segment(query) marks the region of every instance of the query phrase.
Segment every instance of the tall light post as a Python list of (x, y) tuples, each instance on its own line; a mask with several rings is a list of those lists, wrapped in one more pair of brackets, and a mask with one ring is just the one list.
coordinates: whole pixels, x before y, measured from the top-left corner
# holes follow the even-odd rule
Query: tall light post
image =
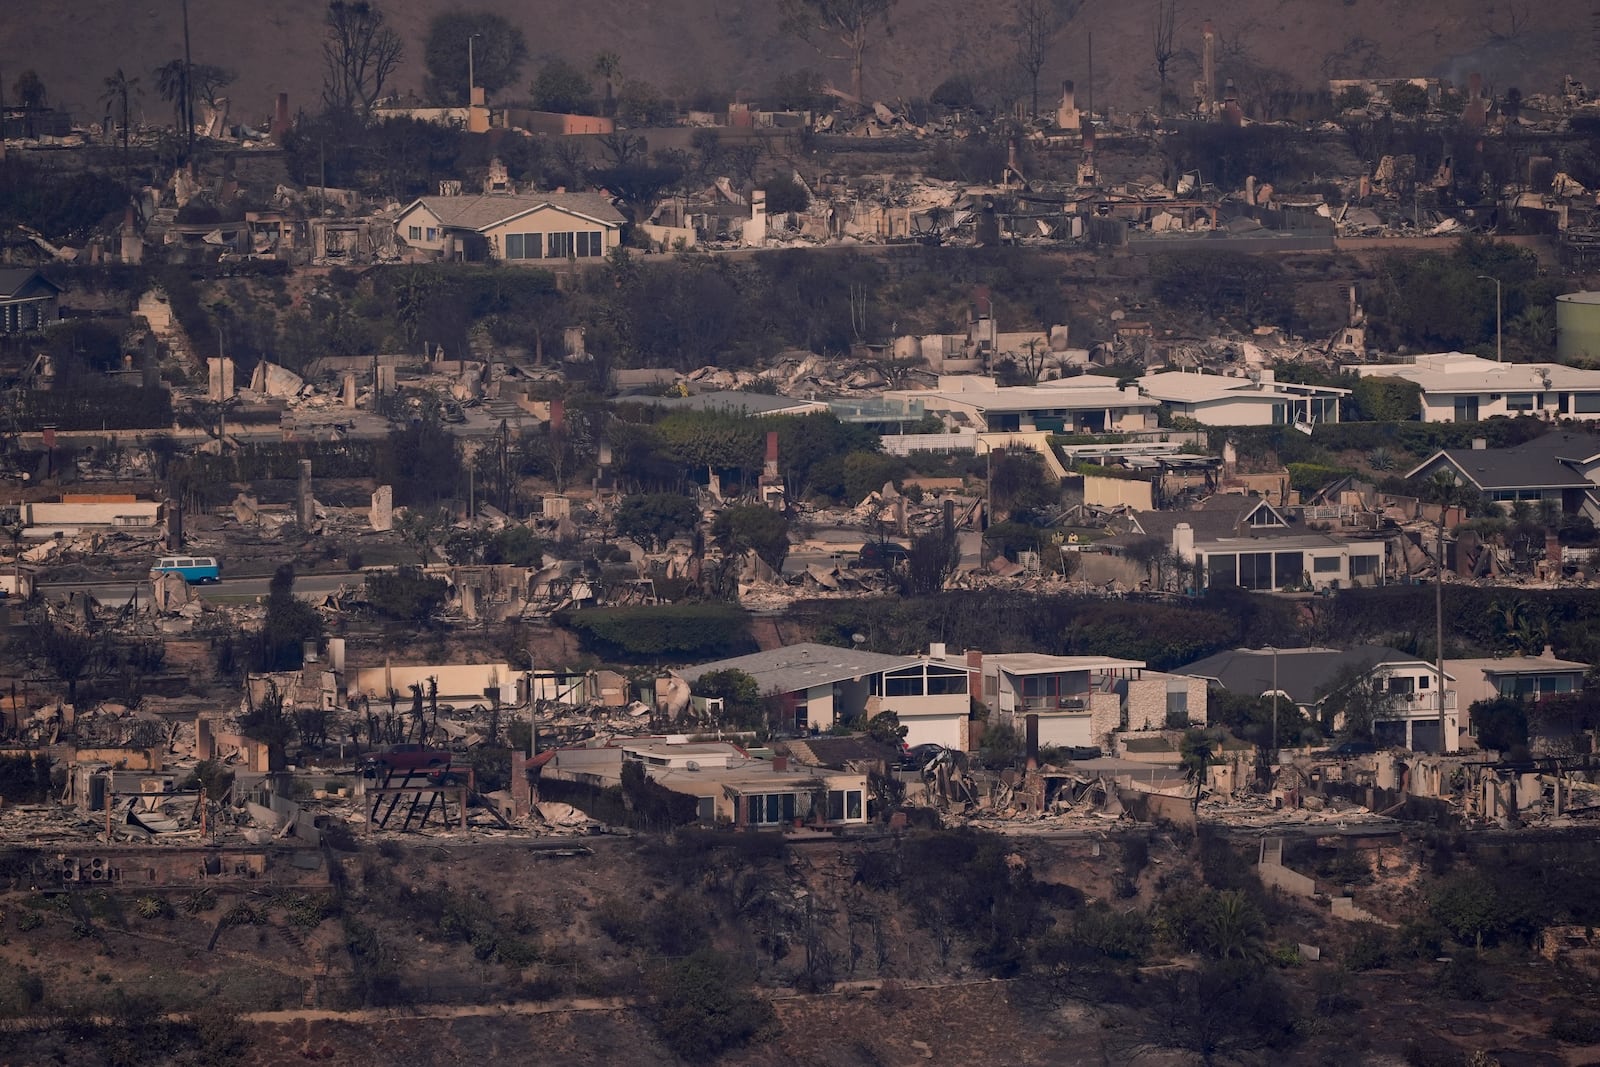
[(1502, 329), (1503, 295), (1502, 282), (1497, 278), (1485, 275), (1477, 275), (1477, 280), (1488, 280), (1494, 283), (1496, 290), (1496, 352), (1497, 362), (1503, 362), (1503, 333)]
[(1269, 645), (1266, 649), (1272, 653), (1272, 714), (1271, 747), (1268, 762), (1268, 784), (1270, 789), (1271, 779), (1271, 773), (1270, 768), (1276, 764), (1278, 747), (1279, 695), (1278, 666), (1278, 649), (1274, 646)]
[(474, 51), (474, 42), (482, 37), (482, 33), (472, 33), (468, 39), (469, 79), (469, 88), (467, 104), (469, 109), (473, 106), (473, 90), (475, 86)]

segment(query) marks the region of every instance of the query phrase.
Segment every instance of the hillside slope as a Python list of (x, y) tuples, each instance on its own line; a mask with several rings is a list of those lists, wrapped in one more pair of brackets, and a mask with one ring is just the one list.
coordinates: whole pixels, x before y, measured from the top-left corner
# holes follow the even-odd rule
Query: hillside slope
[[(1212, 17), (1222, 53), (1240, 53), (1310, 89), (1329, 76), (1443, 75), (1464, 81), (1468, 72), (1480, 69), (1495, 87), (1520, 86), (1526, 93), (1554, 88), (1564, 72), (1597, 83), (1594, 4), (1589, 0), (1471, 6), (1455, 0), (1236, 0), (1227, 5), (1180, 4), (1171, 81), (1184, 97), (1197, 68), (1202, 20)], [(848, 67), (781, 33), (776, 0), (589, 0), (581, 6), (552, 0), (478, 0), (463, 7), (496, 11), (524, 29), (535, 63), (556, 55), (585, 68), (602, 48), (620, 54), (625, 72), (681, 94), (708, 89), (730, 94), (760, 92), (783, 70), (812, 66), (845, 86)], [(0, 73), (10, 87), (20, 69), (37, 69), (55, 102), (87, 120), (103, 115), (103, 79), (119, 67), (142, 80), (139, 106), (151, 122), (165, 122), (171, 110), (157, 95), (152, 69), (183, 52), (180, 7), (176, 0), (75, 0), (61, 5), (16, 5), (0, 23)], [(269, 113), (276, 93), (287, 90), (294, 108), (315, 108), (322, 79), (321, 34), (322, 0), (282, 0), (266, 5), (240, 0), (211, 0), (190, 6), (194, 61), (234, 67), (240, 78), (231, 91), (235, 115), (252, 122)], [(1015, 69), (1010, 4), (972, 5), (953, 0), (900, 0), (893, 14), (894, 35), (871, 50), (867, 80), (869, 94), (886, 99), (917, 96), (956, 72), (994, 77)], [(1155, 98), (1150, 19), (1157, 0), (1117, 4), (1088, 0), (1076, 18), (1054, 38), (1041, 83), (1048, 88), (1063, 77), (1087, 85), (1088, 37), (1093, 34), (1095, 103), (1125, 109), (1146, 106)], [(456, 5), (424, 0), (384, 0), (383, 6), (408, 45), (397, 87), (420, 90), (422, 44), (430, 17)]]

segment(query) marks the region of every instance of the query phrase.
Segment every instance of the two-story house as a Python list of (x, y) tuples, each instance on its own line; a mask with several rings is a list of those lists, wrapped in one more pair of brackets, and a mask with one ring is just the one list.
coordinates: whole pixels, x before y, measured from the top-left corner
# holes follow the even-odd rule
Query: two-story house
[[(1204, 678), (1211, 684), (1231, 692), (1270, 698), (1274, 694), (1293, 703), (1314, 722), (1332, 719), (1329, 725), (1338, 730), (1344, 726), (1338, 709), (1327, 702), (1339, 699), (1341, 684), (1364, 685), (1376, 689), (1382, 698), (1371, 703), (1381, 708), (1372, 725), (1373, 739), (1382, 745), (1432, 752), (1439, 752), (1440, 693), (1436, 665), (1387, 646), (1362, 645), (1346, 650), (1319, 647), (1284, 649), (1242, 648), (1219, 653), (1177, 669), (1175, 673)], [(1459, 750), (1460, 723), (1453, 677), (1447, 668), (1443, 693), (1446, 752)]]

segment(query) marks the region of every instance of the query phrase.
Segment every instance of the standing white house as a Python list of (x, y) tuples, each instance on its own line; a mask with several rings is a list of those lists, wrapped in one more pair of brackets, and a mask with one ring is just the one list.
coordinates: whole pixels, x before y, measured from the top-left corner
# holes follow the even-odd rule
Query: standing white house
[(1254, 376), (1231, 376), (1199, 372), (1169, 371), (1144, 375), (1137, 383), (1142, 395), (1168, 406), (1174, 416), (1188, 417), (1206, 426), (1313, 425), (1340, 421), (1340, 400), (1351, 391), (1339, 388), (1276, 381), (1273, 370), (1264, 369)]
[(1600, 417), (1600, 371), (1549, 363), (1510, 364), (1458, 352), (1419, 355), (1405, 364), (1359, 364), (1340, 368), (1364, 377), (1391, 377), (1416, 383), (1421, 389), (1421, 420), (1427, 422), (1472, 422), (1496, 416), (1533, 416), (1545, 419), (1569, 418), (1589, 421)]
[(444, 260), (467, 261), (490, 260), (551, 266), (568, 261), (600, 260), (619, 245), (624, 217), (603, 195), (592, 193), (539, 193), (422, 197), (409, 204), (396, 219), (396, 234), (402, 246), (435, 253)]

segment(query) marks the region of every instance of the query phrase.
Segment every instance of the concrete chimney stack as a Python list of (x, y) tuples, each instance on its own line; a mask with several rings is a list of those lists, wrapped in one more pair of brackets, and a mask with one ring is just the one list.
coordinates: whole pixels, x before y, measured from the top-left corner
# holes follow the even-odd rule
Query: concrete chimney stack
[(1172, 535), (1172, 552), (1180, 559), (1186, 563), (1192, 563), (1195, 559), (1195, 531), (1189, 523), (1179, 523), (1174, 527)]

